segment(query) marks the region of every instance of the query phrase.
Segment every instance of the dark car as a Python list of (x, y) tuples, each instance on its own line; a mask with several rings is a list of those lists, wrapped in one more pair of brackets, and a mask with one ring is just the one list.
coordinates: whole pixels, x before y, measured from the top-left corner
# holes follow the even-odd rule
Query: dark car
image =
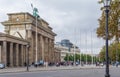
[(60, 66), (60, 63), (57, 62), (56, 65), (57, 67)]
[(48, 62), (48, 66), (54, 66), (56, 64), (54, 62), (50, 62), (49, 64)]
[(43, 66), (44, 65), (44, 61), (42, 60), (39, 61), (34, 63), (35, 68), (36, 67), (39, 66)]

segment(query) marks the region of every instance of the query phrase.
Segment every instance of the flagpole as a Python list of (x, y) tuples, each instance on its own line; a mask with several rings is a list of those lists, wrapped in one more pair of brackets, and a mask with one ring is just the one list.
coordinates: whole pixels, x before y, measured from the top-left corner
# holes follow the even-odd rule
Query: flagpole
[(91, 52), (92, 62), (92, 66), (93, 64), (93, 45), (92, 34), (92, 30), (91, 32)]
[(75, 42), (74, 47), (74, 65), (75, 67), (76, 59), (75, 51), (76, 47), (75, 49), (76, 41), (76, 29), (74, 29), (74, 33), (75, 37), (74, 38)]
[[(81, 31), (80, 33), (80, 49), (81, 47)], [(81, 49), (80, 51), (80, 66), (81, 64)]]
[(35, 60), (36, 64), (38, 60), (38, 42), (37, 44), (38, 40), (38, 36), (37, 27), (37, 22), (38, 24), (37, 20), (40, 16), (36, 13), (38, 13), (38, 9), (35, 7), (33, 7), (32, 3), (31, 6), (33, 10), (33, 15), (35, 18), (36, 24), (35, 22), (36, 28), (36, 34), (35, 39), (36, 37), (35, 41), (36, 39), (36, 50), (35, 55), (36, 55)]
[(87, 31), (86, 33), (86, 66), (87, 64)]

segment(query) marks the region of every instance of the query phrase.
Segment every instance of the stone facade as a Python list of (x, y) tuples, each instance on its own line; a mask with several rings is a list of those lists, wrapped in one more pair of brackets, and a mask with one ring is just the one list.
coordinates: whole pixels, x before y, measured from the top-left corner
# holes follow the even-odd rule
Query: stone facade
[[(53, 62), (55, 61), (54, 56), (55, 55), (54, 50), (54, 38), (56, 35), (52, 30), (52, 29), (46, 21), (40, 18), (37, 18), (28, 13), (10, 13), (12, 14), (8, 14), (8, 20), (1, 23), (5, 26), (5, 30), (6, 34), (17, 37), (21, 39), (22, 39), (26, 40), (30, 42), (29, 53), (29, 63), (31, 64), (35, 62), (37, 62), (41, 60), (45, 61), (46, 62)], [(16, 45), (16, 47), (15, 48), (13, 47), (13, 49), (17, 49), (16, 50), (16, 52), (14, 53), (18, 54), (20, 45)], [(21, 50), (23, 50), (23, 46), (21, 46)], [(15, 57), (15, 59), (18, 59), (18, 58), (19, 57)], [(13, 46), (12, 45), (10, 45), (11, 47)], [(19, 59), (20, 61), (22, 58)], [(24, 54), (26, 53), (21, 53)], [(6, 51), (5, 49), (4, 51)], [(17, 60), (16, 62), (18, 62)]]
[(61, 50), (59, 48), (55, 47), (54, 50), (55, 55), (54, 53), (54, 55), (55, 61), (53, 62), (57, 63), (61, 62)]
[(12, 66), (10, 67), (17, 66), (23, 66), (26, 61), (27, 54), (26, 56), (27, 50), (27, 46), (29, 42), (23, 39), (18, 38), (7, 34), (0, 33), (0, 49), (1, 47), (0, 51), (1, 55), (0, 53), (0, 59), (1, 63), (4, 63), (6, 67), (7, 66)]

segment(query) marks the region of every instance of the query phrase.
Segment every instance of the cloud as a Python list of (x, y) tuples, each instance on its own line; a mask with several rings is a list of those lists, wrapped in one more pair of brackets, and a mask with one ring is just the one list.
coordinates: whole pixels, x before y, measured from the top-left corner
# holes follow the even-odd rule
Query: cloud
[[(7, 13), (20, 12), (28, 12), (32, 13), (31, 3), (33, 3), (33, 6), (38, 8), (39, 11), (39, 15), (48, 22), (53, 29), (53, 30), (57, 35), (55, 39), (55, 42), (61, 41), (63, 39), (68, 39), (74, 43), (75, 44), (77, 39), (77, 45), (80, 45), (79, 41), (80, 37), (79, 37), (81, 32), (81, 47), (80, 47), (83, 51), (86, 49), (85, 40), (85, 36), (87, 31), (87, 35), (88, 43), (87, 42), (88, 51), (90, 51), (91, 45), (90, 39), (91, 37), (91, 31), (92, 31), (98, 27), (98, 23), (97, 19), (99, 18), (101, 13), (100, 10), (100, 6), (97, 2), (96, 0), (61, 0), (1, 0), (0, 3), (1, 10), (0, 8), (1, 13), (0, 22), (7, 20)], [(98, 39), (95, 35), (95, 31), (94, 30), (94, 34), (93, 41), (94, 47), (96, 50), (100, 49), (102, 45), (101, 42), (103, 40)], [(0, 31), (4, 32), (3, 31), (3, 27), (4, 28), (1, 24), (0, 27)]]

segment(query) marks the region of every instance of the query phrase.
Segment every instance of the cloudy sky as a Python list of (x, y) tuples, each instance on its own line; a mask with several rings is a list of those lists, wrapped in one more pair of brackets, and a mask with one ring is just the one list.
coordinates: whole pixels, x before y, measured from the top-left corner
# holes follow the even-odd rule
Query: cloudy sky
[[(102, 39), (96, 37), (95, 31), (96, 33), (96, 28), (98, 27), (98, 23), (97, 19), (99, 18), (101, 13), (100, 9), (101, 5), (98, 4), (97, 0), (0, 0), (0, 22), (7, 20), (7, 13), (22, 12), (27, 12), (32, 13), (31, 2), (33, 5), (33, 6), (38, 8), (39, 12), (39, 14), (41, 17), (42, 18), (48, 22), (53, 29), (53, 30), (57, 35), (55, 39), (55, 42), (58, 42), (62, 40), (63, 39), (68, 39), (73, 43), (80, 47), (82, 53), (90, 53), (90, 52), (92, 49), (94, 53), (98, 53), (102, 46), (103, 46), (104, 42)], [(4, 31), (4, 27), (0, 24), (0, 32), (2, 32)]]

